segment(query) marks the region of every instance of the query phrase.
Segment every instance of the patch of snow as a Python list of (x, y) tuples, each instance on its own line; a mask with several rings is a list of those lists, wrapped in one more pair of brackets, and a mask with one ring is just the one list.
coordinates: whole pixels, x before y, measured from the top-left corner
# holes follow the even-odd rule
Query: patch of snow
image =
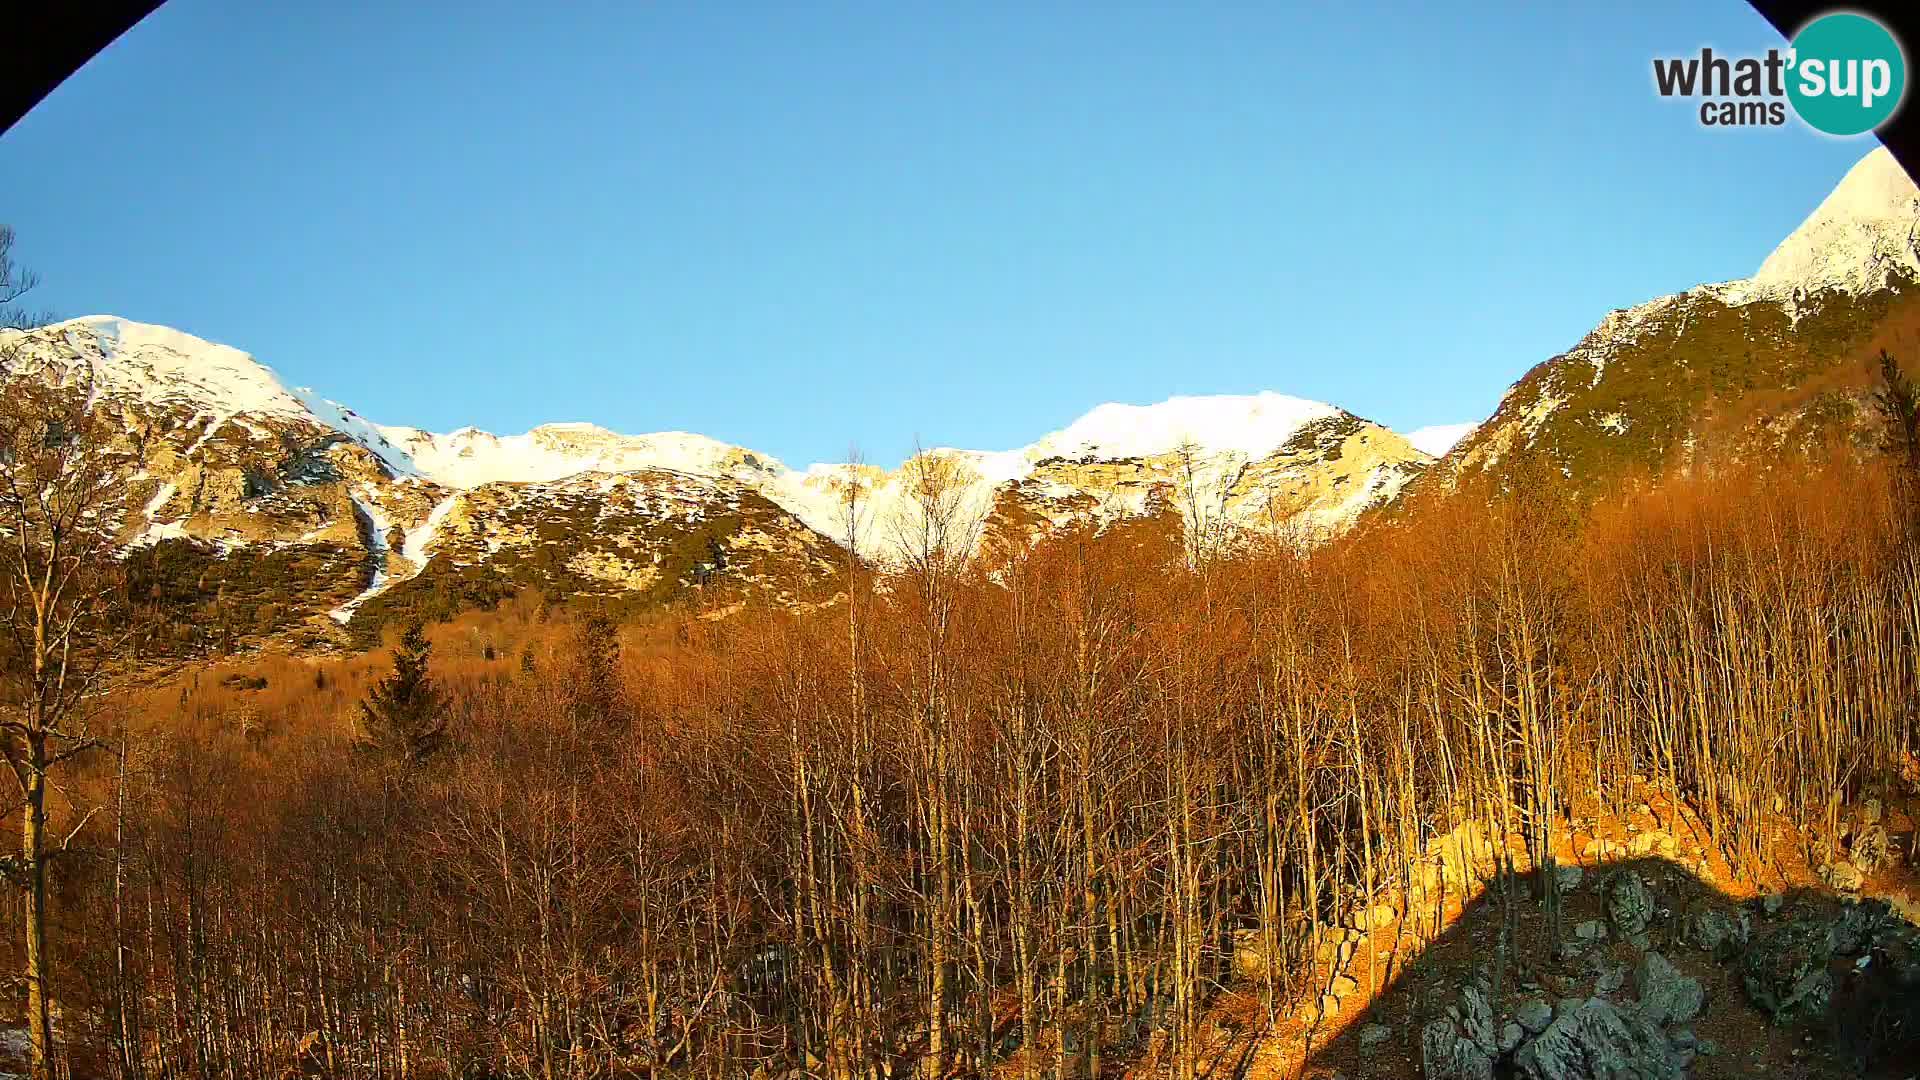
[(75, 318), (53, 328), (68, 330), (68, 344), (81, 349), (92, 343), (100, 352), (96, 384), (102, 391), (128, 393), (149, 401), (185, 402), (227, 417), (242, 412), (287, 416), (306, 415), (306, 410), (270, 369), (244, 352), (173, 329), (104, 315)]
[(169, 539), (185, 539), (187, 535), (184, 521), (162, 523), (154, 520), (156, 515), (176, 493), (176, 484), (170, 480), (163, 483), (144, 508), (144, 515), (149, 523), (131, 542), (133, 546), (148, 546)]
[[(765, 455), (685, 431), (626, 436), (589, 423), (550, 423), (518, 435), (496, 435), (470, 427), (444, 434), (378, 424), (307, 389), (289, 389), (274, 371), (244, 352), (168, 328), (102, 315), (79, 318), (50, 328), (69, 355), (93, 360), (96, 391), (187, 407), (211, 420), (187, 453), (195, 453), (227, 423), (262, 432), (253, 419), (291, 418), (340, 433), (375, 456), (395, 479), (429, 481), (459, 491), (493, 483), (544, 484), (581, 476), (661, 470), (692, 476), (729, 479), (758, 492), (826, 536), (845, 539), (839, 466), (816, 466), (798, 472)], [(1708, 286), (1612, 313), (1567, 358), (1587, 361), (1596, 385), (1622, 345), (1634, 341), (1690, 294), (1737, 304), (1766, 299), (1793, 305), (1807, 292), (1825, 287), (1861, 291), (1879, 287), (1895, 274), (1920, 275), (1920, 191), (1883, 147), (1865, 154), (1827, 198), (1768, 258), (1751, 279)], [(1026, 447), (1001, 451), (941, 448), (927, 453), (963, 474), (963, 511), (984, 515), (1003, 484), (1026, 480), (1045, 459), (1161, 458), (1190, 443), (1199, 451), (1200, 487), (1222, 491), (1249, 463), (1268, 457), (1314, 420), (1341, 415), (1333, 406), (1275, 393), (1177, 397), (1153, 405), (1105, 404)], [(912, 510), (912, 494), (901, 470), (864, 470), (866, 534), (877, 539)], [(1418, 428), (1408, 438), (1423, 453), (1443, 455), (1475, 427), (1468, 423)], [(415, 565), (423, 563), (448, 502), (409, 534), (403, 551)], [(1548, 388), (1519, 421), (1528, 436), (1562, 400), (1564, 388)], [(385, 521), (371, 501), (356, 498), (384, 545)], [(166, 501), (157, 495), (149, 517)]]
[(206, 425), (196, 440), (185, 449), (182, 456), (189, 459), (219, 430), (231, 419), (231, 414), (226, 415), (212, 415), (208, 416)]
[(372, 558), (372, 575), (368, 588), (327, 614), (342, 625), (348, 624), (357, 608), (367, 600), (383, 592), (389, 585), (388, 558), (390, 551), (386, 536), (391, 523), (376, 503), (355, 492), (351, 498), (357, 514), (364, 517), (369, 526), (368, 548)]
[[(517, 435), (497, 435), (468, 426), (442, 435), (415, 428), (378, 424), (305, 388), (288, 388), (274, 371), (244, 352), (173, 330), (104, 315), (65, 322), (66, 347), (82, 356), (97, 351), (96, 369), (109, 392), (190, 409), (210, 421), (187, 452), (193, 454), (227, 424), (261, 432), (260, 420), (296, 419), (321, 432), (334, 431), (374, 455), (394, 480), (430, 482), (457, 492), (492, 484), (541, 485), (582, 477), (658, 472), (732, 481), (763, 496), (824, 536), (844, 542), (846, 532), (838, 466), (816, 465), (796, 472), (772, 457), (700, 435), (676, 431), (626, 436), (589, 423), (550, 423)], [(1223, 492), (1250, 463), (1273, 454), (1310, 422), (1345, 415), (1330, 405), (1271, 392), (1265, 394), (1175, 397), (1153, 405), (1107, 403), (1026, 447), (997, 451), (939, 448), (925, 454), (955, 473), (962, 519), (984, 520), (1004, 485), (1027, 480), (1046, 459), (1162, 459), (1188, 445), (1195, 449), (1199, 488)], [(909, 470), (863, 470), (863, 553), (883, 553), (916, 514)], [(449, 502), (444, 500), (427, 520), (410, 532), (401, 552), (416, 566), (423, 564)], [(373, 522), (376, 544), (384, 544), (388, 523), (370, 497), (355, 496), (355, 506)], [(333, 614), (344, 623), (363, 600), (391, 585), (384, 564), (374, 585)], [(1143, 511), (1148, 494), (1144, 487), (1115, 499), (1112, 514)], [(652, 508), (659, 513), (699, 512), (696, 507), (674, 503)]]
[(1478, 422), (1461, 423), (1423, 426), (1405, 434), (1406, 440), (1418, 450), (1432, 457), (1441, 457), (1480, 426)]
[[(1581, 377), (1590, 389), (1601, 381), (1611, 360), (1652, 330), (1667, 327), (1676, 310), (1683, 320), (1691, 313), (1690, 301), (1707, 300), (1734, 307), (1763, 302), (1779, 304), (1796, 320), (1807, 297), (1826, 289), (1858, 294), (1885, 288), (1894, 278), (1920, 278), (1920, 189), (1883, 146), (1864, 154), (1820, 205), (1773, 251), (1751, 278), (1708, 284), (1610, 313), (1562, 358), (1555, 378), (1574, 379), (1574, 363), (1590, 364), (1591, 375)], [(1568, 399), (1566, 387), (1549, 382), (1534, 403), (1517, 416), (1506, 416), (1521, 383), (1514, 383), (1502, 397), (1495, 415), (1504, 419), (1485, 449), (1475, 454), (1489, 464), (1517, 439), (1532, 440), (1547, 418)], [(1632, 418), (1616, 415), (1600, 419), (1603, 431), (1624, 432)]]
[(176, 484), (172, 481), (165, 481), (156, 493), (145, 506), (145, 516), (151, 521), (154, 517), (176, 493)]
[(154, 545), (166, 540), (182, 540), (190, 538), (186, 530), (184, 522), (153, 523), (131, 542), (132, 546), (141, 547)]
[(297, 395), (306, 414), (319, 423), (345, 434), (377, 457), (396, 478), (410, 478), (422, 475), (408, 456), (395, 450), (386, 439), (384, 429), (367, 421), (352, 410), (335, 402), (320, 397), (308, 388), (299, 388), (291, 393)]
[(367, 425), (367, 432), (348, 432), (377, 452), (403, 460), (405, 471), (460, 490), (497, 482), (544, 483), (587, 472), (623, 472), (644, 469), (662, 469), (702, 475), (732, 475), (747, 479), (786, 472), (777, 460), (697, 434), (670, 431), (629, 437), (586, 423), (547, 424), (519, 435), (500, 436), (469, 427), (441, 435), (414, 428)]
[(1159, 404), (1144, 406), (1110, 403), (1097, 407), (1061, 431), (1049, 435), (1028, 447), (1029, 459), (1055, 456), (1112, 458), (1149, 457), (1170, 453), (1189, 443), (1205, 454), (1236, 452), (1255, 459), (1270, 455), (1310, 421), (1339, 415), (1341, 411), (1327, 404), (1270, 392), (1253, 395), (1177, 396)]
[(401, 555), (417, 569), (423, 568), (430, 556), (427, 549), (436, 537), (441, 523), (454, 506), (459, 496), (455, 495), (444, 499), (435, 506), (421, 524), (405, 532)]

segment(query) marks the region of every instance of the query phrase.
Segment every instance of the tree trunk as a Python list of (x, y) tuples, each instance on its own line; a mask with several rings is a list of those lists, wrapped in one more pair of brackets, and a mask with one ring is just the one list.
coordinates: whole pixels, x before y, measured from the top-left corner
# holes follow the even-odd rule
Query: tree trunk
[(31, 1048), (31, 1076), (36, 1080), (52, 1080), (53, 1045), (49, 1003), (50, 959), (48, 953), (45, 831), (46, 813), (45, 746), (43, 736), (31, 732), (27, 739), (28, 755), (22, 842), (22, 852), (28, 879), (25, 890), (24, 922), (25, 928), (25, 962), (24, 973), (28, 994), (28, 1025)]

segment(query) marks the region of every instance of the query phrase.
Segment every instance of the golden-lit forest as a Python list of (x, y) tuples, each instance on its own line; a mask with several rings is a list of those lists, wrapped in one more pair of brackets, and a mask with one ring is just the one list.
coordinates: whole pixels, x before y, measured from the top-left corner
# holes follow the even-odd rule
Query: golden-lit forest
[(0, 883), (0, 1080), (1920, 1080), (1920, 122), (1907, 77), (1920, 0), (1827, 9), (1806, 3), (1390, 5), (806, 4), (315, 5), (128, 1), (23, 5), (0, 113)]
[[(1695, 808), (1728, 865), (1757, 875), (1792, 846), (1812, 865), (1829, 856), (1844, 804), (1913, 795), (1920, 548), (1906, 466), (1842, 453), (1817, 468), (1704, 468), (1662, 483), (1625, 483), (1593, 503), (1488, 495), (1424, 500), (1329, 543), (1203, 550), (1144, 525), (1062, 537), (990, 563), (963, 555), (935, 497), (896, 568), (846, 563), (837, 599), (813, 610), (677, 608), (627, 622), (530, 595), (389, 639), (387, 649), (349, 658), (241, 657), (114, 697), (97, 711), (112, 736), (64, 774), (48, 817), (76, 854), (53, 862), (51, 991), (74, 1076), (235, 1078), (346, 1074), (377, 1077), (1102, 1076), (1124, 1063), (1187, 1080), (1201, 1073), (1190, 1047), (1223, 986), (1251, 986), (1269, 1016), (1314, 996), (1311, 959), (1353, 914), (1491, 886), (1499, 905), (1556, 904), (1555, 874), (1533, 875), (1546, 896), (1525, 896), (1519, 875), (1550, 864), (1571, 813), (1627, 812), (1633, 777)], [(1477, 875), (1440, 874), (1427, 856), (1439, 836), (1520, 837), (1487, 847)], [(1492, 960), (1517, 965), (1521, 944), (1501, 934)]]

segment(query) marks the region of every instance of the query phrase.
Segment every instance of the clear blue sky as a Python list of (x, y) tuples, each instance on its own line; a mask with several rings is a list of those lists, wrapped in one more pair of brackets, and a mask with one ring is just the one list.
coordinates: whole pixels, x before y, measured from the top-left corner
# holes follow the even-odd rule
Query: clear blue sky
[(1655, 97), (1652, 56), (1765, 49), (1778, 36), (1740, 0), (1439, 5), (1063, 2), (260, 3), (171, 0), (0, 138), (0, 212), (47, 283), (38, 299), (67, 315), (102, 312), (171, 325), (251, 351), (283, 374), (384, 422), (515, 431), (549, 420), (590, 420), (621, 431), (694, 430), (803, 463), (841, 458), (850, 441), (890, 464), (914, 441), (1002, 449), (1031, 441), (1103, 401), (1270, 389), (1330, 401), (1398, 428), (1483, 418), (1522, 371), (1571, 345), (1609, 310), (1698, 283), (1747, 275), (1873, 143), (1788, 129), (1702, 130), (1691, 107)]

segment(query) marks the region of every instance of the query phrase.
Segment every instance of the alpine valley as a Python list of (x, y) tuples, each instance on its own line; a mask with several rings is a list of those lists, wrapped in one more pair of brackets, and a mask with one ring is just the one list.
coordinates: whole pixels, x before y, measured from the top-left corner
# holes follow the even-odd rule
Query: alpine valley
[(379, 423), (308, 390), (290, 387), (252, 355), (163, 327), (95, 315), (0, 337), (29, 371), (44, 365), (90, 370), (97, 400), (118, 419), (137, 469), (122, 484), (120, 539), (150, 601), (183, 612), (162, 650), (176, 656), (267, 639), (299, 648), (365, 644), (399, 611), (447, 614), (528, 590), (641, 605), (698, 602), (722, 611), (751, 599), (803, 605), (829, 600), (850, 552), (879, 563), (897, 558), (930, 476), (937, 473), (977, 524), (965, 541), (998, 558), (1060, 530), (1136, 528), (1166, 544), (1236, 544), (1262, 537), (1307, 543), (1345, 530), (1406, 497), (1440, 496), (1485, 479), (1503, 486), (1551, 481), (1586, 491), (1626, 476), (1701, 466), (1716, 454), (1810, 446), (1830, 438), (1879, 447), (1888, 437), (1872, 397), (1878, 350), (1910, 347), (1920, 326), (1920, 193), (1885, 150), (1873, 150), (1748, 280), (1706, 285), (1609, 314), (1572, 349), (1527, 371), (1482, 422), (1436, 459), (1402, 435), (1337, 407), (1278, 394), (1177, 398), (1150, 406), (1107, 404), (1025, 447), (1001, 451), (934, 449), (894, 470), (841, 463), (794, 469), (762, 453), (681, 431), (627, 436), (586, 424), (553, 423), (513, 436), (467, 428), (444, 434)]

